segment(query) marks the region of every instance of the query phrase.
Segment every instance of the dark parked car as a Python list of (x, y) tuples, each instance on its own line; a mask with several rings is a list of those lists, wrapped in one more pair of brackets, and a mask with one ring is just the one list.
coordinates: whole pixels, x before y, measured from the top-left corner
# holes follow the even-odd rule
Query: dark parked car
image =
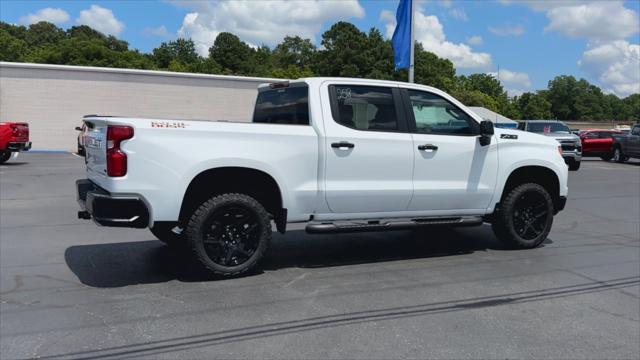
[(615, 162), (623, 162), (631, 158), (640, 158), (640, 124), (635, 124), (629, 133), (625, 135), (614, 135), (613, 142), (613, 150), (612, 157)]
[(599, 157), (608, 162), (613, 156), (613, 150), (614, 136), (623, 134), (619, 131), (615, 130), (589, 129), (591, 130), (587, 130), (581, 131), (579, 135), (582, 143), (582, 153), (583, 157)]

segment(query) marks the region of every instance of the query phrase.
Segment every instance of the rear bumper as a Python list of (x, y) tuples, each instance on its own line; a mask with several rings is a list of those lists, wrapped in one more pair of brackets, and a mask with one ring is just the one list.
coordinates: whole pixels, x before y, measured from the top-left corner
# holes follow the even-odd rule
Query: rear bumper
[(81, 209), (78, 213), (78, 217), (82, 219), (92, 219), (96, 223), (103, 226), (118, 227), (147, 228), (149, 224), (149, 211), (144, 201), (138, 196), (134, 195), (118, 196), (114, 196), (87, 179), (76, 180), (77, 194), (77, 199)]
[(26, 151), (30, 150), (32, 146), (32, 142), (8, 142), (6, 150), (14, 152), (18, 151)]

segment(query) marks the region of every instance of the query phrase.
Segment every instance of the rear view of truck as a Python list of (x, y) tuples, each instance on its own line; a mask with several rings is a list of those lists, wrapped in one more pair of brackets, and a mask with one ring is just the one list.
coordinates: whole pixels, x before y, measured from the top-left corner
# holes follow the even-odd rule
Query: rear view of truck
[(23, 151), (28, 151), (31, 147), (31, 143), (29, 140), (29, 127), (27, 123), (21, 122), (2, 122), (0, 125), (0, 165), (11, 158), (12, 153)]
[(148, 210), (140, 197), (132, 195), (113, 197), (105, 190), (98, 185), (104, 185), (106, 179), (113, 177), (124, 177), (128, 170), (128, 156), (121, 148), (121, 143), (134, 137), (134, 127), (126, 125), (107, 125), (106, 121), (98, 119), (85, 120), (87, 128), (87, 134), (85, 138), (85, 155), (88, 179), (77, 180), (79, 202), (82, 208), (78, 217), (89, 219), (92, 214), (95, 221), (99, 224), (105, 226), (145, 228), (148, 224), (149, 216)]

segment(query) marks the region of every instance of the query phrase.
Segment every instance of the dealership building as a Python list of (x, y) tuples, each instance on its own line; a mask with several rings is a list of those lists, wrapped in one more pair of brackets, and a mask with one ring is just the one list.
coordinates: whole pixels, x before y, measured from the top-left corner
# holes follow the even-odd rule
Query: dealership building
[(73, 129), (81, 125), (82, 115), (93, 114), (170, 119), (221, 119), (237, 121), (249, 121), (252, 115), (258, 84), (276, 81), (275, 79), (140, 70), (54, 65), (0, 62), (0, 121), (13, 121), (28, 122), (34, 150), (56, 150), (75, 151), (78, 132)]

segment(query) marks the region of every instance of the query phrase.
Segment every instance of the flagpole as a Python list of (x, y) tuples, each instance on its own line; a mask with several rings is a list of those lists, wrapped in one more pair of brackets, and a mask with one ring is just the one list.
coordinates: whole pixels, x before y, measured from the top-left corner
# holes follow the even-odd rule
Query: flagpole
[(414, 47), (415, 43), (414, 32), (414, 1), (416, 0), (410, 0), (411, 2), (411, 9), (410, 20), (411, 24), (410, 29), (410, 39), (411, 43), (410, 48), (410, 64), (408, 74), (409, 72), (409, 83), (414, 83)]

